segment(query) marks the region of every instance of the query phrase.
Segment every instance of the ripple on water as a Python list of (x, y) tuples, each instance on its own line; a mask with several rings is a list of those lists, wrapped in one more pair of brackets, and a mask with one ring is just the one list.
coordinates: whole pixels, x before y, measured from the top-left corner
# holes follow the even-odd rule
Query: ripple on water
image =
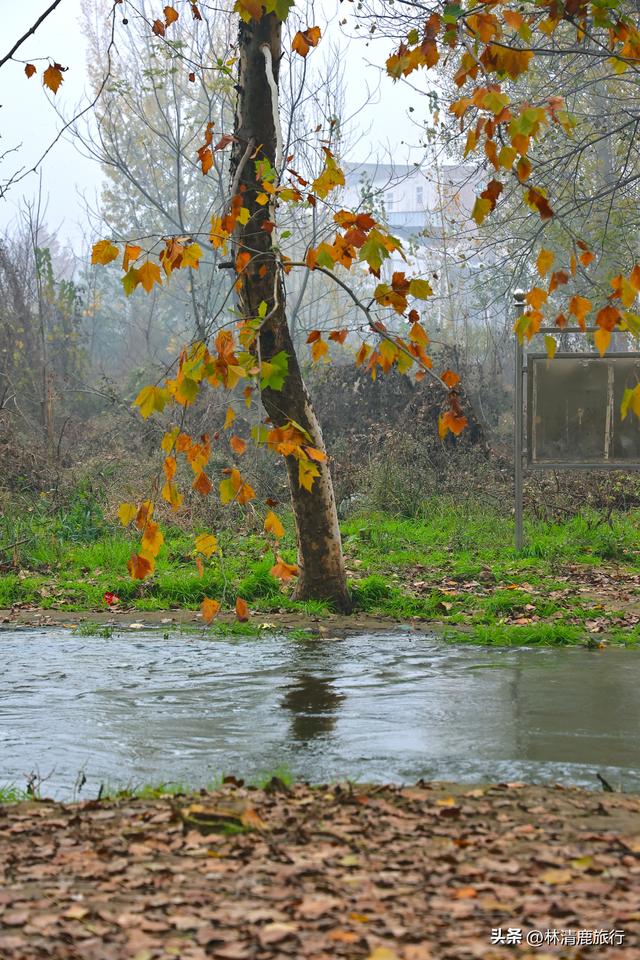
[(1, 630), (2, 676), (0, 680), (0, 781), (21, 783), (29, 771), (52, 772), (46, 791), (68, 796), (81, 767), (86, 771), (88, 795), (103, 782), (183, 781), (198, 785), (225, 771), (256, 775), (285, 764), (293, 774), (315, 782), (348, 776), (362, 780), (411, 781), (425, 776), (438, 779), (559, 781), (597, 787), (596, 770), (615, 784), (640, 790), (640, 698), (636, 697), (640, 651), (607, 649), (601, 656), (582, 649), (483, 649), (408, 632), (300, 642), (274, 635), (228, 640), (146, 631), (104, 638), (80, 637), (68, 630)]

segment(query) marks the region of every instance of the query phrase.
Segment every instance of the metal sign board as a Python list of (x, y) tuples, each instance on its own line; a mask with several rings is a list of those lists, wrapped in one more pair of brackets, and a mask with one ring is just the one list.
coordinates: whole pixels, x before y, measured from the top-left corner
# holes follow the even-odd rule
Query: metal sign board
[(530, 467), (541, 469), (565, 468), (578, 469), (635, 469), (640, 467), (640, 425), (637, 417), (629, 415), (622, 421), (620, 410), (624, 390), (635, 386), (640, 380), (640, 357), (636, 354), (608, 354), (601, 358), (595, 354), (558, 354), (550, 361), (545, 354), (529, 354), (527, 358), (527, 459)]

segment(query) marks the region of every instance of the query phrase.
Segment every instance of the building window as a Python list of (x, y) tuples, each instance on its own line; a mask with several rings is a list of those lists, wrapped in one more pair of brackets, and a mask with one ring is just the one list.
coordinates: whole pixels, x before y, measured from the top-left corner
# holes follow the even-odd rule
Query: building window
[(424, 187), (420, 186), (416, 188), (416, 202), (418, 207), (422, 207), (424, 203), (424, 195), (423, 188)]

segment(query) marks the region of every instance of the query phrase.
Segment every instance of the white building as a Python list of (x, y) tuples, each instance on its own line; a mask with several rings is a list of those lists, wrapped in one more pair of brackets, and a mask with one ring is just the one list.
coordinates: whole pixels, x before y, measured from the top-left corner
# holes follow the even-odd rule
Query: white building
[(384, 218), (395, 235), (405, 240), (410, 238), (429, 246), (441, 239), (455, 223), (468, 227), (477, 187), (477, 172), (473, 166), (461, 164), (449, 165), (435, 164), (429, 168), (407, 165), (380, 163), (345, 163), (344, 168), (346, 182), (345, 193), (345, 206), (351, 210), (358, 207), (371, 208)]
[(470, 216), (481, 181), (476, 167), (464, 164), (422, 166), (381, 163), (346, 163), (343, 167), (345, 174), (344, 206), (348, 209), (370, 210), (376, 218), (387, 224), (391, 234), (402, 241), (405, 257), (394, 253), (384, 265), (384, 276), (387, 281), (395, 270), (427, 279), (435, 292), (426, 310), (435, 331), (449, 331), (450, 338), (457, 339), (458, 331), (482, 317), (469, 280), (481, 265), (482, 245), (476, 227)]

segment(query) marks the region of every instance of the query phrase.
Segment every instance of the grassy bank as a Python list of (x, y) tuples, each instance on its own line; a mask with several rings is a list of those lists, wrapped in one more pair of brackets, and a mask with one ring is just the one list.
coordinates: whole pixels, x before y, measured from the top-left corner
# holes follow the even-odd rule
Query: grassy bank
[[(640, 554), (638, 543), (640, 512), (630, 512), (605, 518), (589, 511), (562, 524), (529, 522), (525, 550), (518, 555), (513, 548), (513, 521), (472, 501), (461, 504), (442, 497), (425, 502), (417, 518), (405, 519), (377, 514), (357, 515), (342, 523), (344, 546), (356, 610), (405, 621), (417, 618), (466, 628), (465, 638), (484, 643), (582, 643), (587, 634), (633, 643), (640, 639)], [(52, 514), (44, 508), (0, 520), (0, 608), (24, 605), (72, 611), (105, 609), (104, 593), (117, 593), (123, 606), (134, 610), (197, 609), (205, 595), (232, 604), (241, 595), (256, 612), (291, 611), (320, 616), (329, 612), (321, 602), (296, 603), (290, 599), (290, 590), (268, 573), (274, 561), (258, 533), (227, 529), (216, 531), (221, 549), (199, 576), (193, 560), (193, 534), (170, 526), (164, 528), (166, 540), (153, 578), (143, 583), (130, 580), (125, 567), (133, 544), (120, 527), (107, 521), (95, 505), (85, 501), (73, 512)], [(287, 561), (295, 560), (293, 533), (289, 523), (281, 554)]]

